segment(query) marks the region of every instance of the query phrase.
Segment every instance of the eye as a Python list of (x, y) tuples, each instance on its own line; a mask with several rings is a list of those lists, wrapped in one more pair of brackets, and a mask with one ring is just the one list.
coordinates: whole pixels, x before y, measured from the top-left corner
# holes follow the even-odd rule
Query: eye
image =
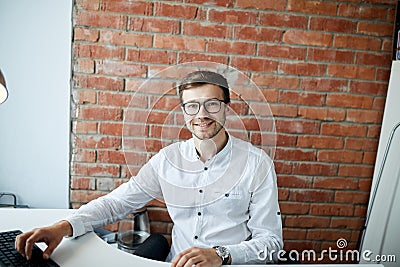
[(186, 103), (185, 106), (185, 108), (190, 109), (197, 109), (198, 105), (198, 103)]

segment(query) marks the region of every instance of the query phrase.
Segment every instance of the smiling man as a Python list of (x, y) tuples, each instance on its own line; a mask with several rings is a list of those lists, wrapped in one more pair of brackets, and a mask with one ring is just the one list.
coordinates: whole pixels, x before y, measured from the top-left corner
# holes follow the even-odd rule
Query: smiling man
[(17, 250), (29, 257), (33, 242), (44, 240), (49, 246), (43, 255), (49, 256), (64, 236), (76, 237), (96, 228), (116, 221), (141, 208), (152, 199), (157, 198), (165, 202), (173, 224), (171, 249), (166, 259), (175, 267), (199, 265), (204, 266), (219, 266), (223, 264), (256, 264), (272, 262), (272, 252), (277, 252), (283, 247), (281, 218), (278, 203), (276, 177), (272, 161), (265, 152), (246, 142), (229, 135), (225, 128), (226, 114), (230, 102), (229, 87), (226, 79), (218, 73), (207, 71), (196, 71), (185, 76), (178, 87), (178, 91), (186, 125), (192, 134), (192, 138), (186, 141), (178, 142), (163, 148), (144, 165), (136, 176), (110, 193), (83, 206), (67, 219), (52, 226), (39, 229), (20, 235), (16, 241)]

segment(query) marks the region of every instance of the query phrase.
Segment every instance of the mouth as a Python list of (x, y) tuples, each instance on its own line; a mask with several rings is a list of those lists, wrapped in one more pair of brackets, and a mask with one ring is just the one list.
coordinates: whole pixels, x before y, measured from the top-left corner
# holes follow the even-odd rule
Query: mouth
[(206, 121), (194, 122), (193, 125), (200, 128), (201, 129), (206, 129), (210, 127), (214, 122), (213, 120), (209, 120), (211, 121)]

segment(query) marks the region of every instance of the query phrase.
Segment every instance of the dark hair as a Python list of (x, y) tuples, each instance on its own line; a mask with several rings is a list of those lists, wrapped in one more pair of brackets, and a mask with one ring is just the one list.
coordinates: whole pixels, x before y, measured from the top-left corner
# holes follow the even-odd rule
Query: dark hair
[(182, 101), (182, 97), (183, 91), (188, 89), (197, 87), (206, 84), (213, 84), (218, 86), (222, 89), (223, 93), (224, 103), (230, 103), (230, 97), (229, 86), (227, 81), (225, 77), (215, 72), (209, 71), (196, 71), (191, 73), (190, 73), (184, 77), (178, 87), (178, 92), (181, 103)]

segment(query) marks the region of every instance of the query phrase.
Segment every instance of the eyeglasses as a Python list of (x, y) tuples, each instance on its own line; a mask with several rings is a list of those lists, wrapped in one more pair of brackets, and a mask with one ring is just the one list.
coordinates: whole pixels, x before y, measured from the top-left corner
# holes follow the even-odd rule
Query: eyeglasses
[(182, 105), (184, 112), (188, 115), (197, 115), (199, 111), (202, 104), (208, 113), (218, 113), (221, 109), (221, 104), (226, 102), (222, 101), (224, 100), (214, 99), (209, 99), (209, 100), (202, 102), (193, 101), (184, 103)]

